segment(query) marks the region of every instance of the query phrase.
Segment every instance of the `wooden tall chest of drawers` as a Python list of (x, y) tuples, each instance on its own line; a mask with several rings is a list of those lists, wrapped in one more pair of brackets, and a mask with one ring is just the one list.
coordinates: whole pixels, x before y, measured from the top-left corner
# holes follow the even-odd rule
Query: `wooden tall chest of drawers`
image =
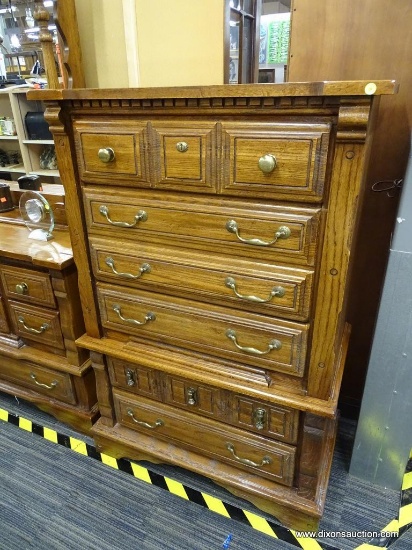
[(322, 514), (335, 436), (337, 401), (350, 329), (345, 322), (345, 303), (349, 290), (350, 255), (358, 228), (357, 206), (362, 196), (362, 177), (367, 155), (372, 107), (377, 105), (379, 94), (395, 92), (394, 82), (315, 83), (122, 90), (85, 90), (33, 92), (28, 96), (45, 100), (67, 198), (70, 230), (77, 265), (87, 334), (76, 342), (92, 351), (101, 417), (92, 429), (99, 447), (112, 455), (176, 464), (203, 474), (295, 528), (314, 527)]

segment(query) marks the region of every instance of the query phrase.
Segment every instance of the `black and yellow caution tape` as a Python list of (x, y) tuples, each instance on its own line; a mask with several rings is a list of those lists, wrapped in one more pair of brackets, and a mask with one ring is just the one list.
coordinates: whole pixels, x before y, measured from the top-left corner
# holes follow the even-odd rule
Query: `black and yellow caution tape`
[[(98, 460), (108, 466), (130, 474), (137, 479), (163, 489), (177, 496), (202, 506), (216, 513), (247, 525), (260, 532), (273, 538), (281, 540), (303, 550), (340, 550), (340, 549), (316, 538), (298, 536), (296, 531), (288, 529), (253, 512), (239, 508), (216, 497), (183, 484), (178, 481), (150, 470), (135, 462), (125, 459), (116, 459), (106, 454), (98, 452), (94, 446), (74, 437), (66, 435), (0, 408), (0, 420), (10, 423), (22, 429), (40, 436), (46, 440), (63, 446), (79, 454)], [(381, 531), (395, 533), (395, 536), (373, 539), (356, 547), (354, 550), (369, 550), (387, 548), (412, 526), (412, 450), (404, 476), (401, 494), (401, 502), (398, 518), (392, 519)]]

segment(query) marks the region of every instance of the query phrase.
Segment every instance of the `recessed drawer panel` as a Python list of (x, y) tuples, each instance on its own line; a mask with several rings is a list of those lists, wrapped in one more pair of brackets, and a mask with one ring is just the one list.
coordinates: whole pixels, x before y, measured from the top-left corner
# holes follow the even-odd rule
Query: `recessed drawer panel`
[(80, 121), (75, 122), (75, 137), (77, 154), (81, 176), (87, 181), (100, 182), (109, 181), (111, 185), (136, 185), (149, 186), (147, 161), (145, 157), (147, 153), (146, 138), (147, 133), (146, 124), (125, 120), (119, 121), (107, 119), (90, 122)]
[(126, 238), (142, 241), (161, 239), (167, 239), (169, 244), (242, 256), (260, 258), (265, 260), (276, 259), (313, 266), (317, 244), (316, 240), (321, 210), (271, 206), (256, 204), (247, 208), (243, 203), (227, 203), (227, 207), (219, 202), (214, 209), (211, 201), (186, 204), (182, 201), (164, 201), (145, 194), (137, 197), (120, 194), (100, 196), (86, 190), (86, 213), (88, 226), (91, 231), (119, 237), (122, 241)]
[(299, 414), (298, 410), (289, 409), (282, 406), (254, 400), (242, 395), (234, 395), (233, 419), (233, 423), (242, 429), (252, 430), (265, 436), (283, 440), (290, 443), (296, 443), (297, 438)]
[(197, 191), (216, 191), (217, 172), (216, 163), (216, 144), (217, 140), (216, 123), (210, 122), (203, 122), (192, 123), (186, 120), (183, 128), (181, 122), (174, 123), (171, 121), (166, 124), (153, 121), (151, 125), (155, 143), (153, 168), (155, 185), (164, 188)]
[(117, 420), (124, 426), (164, 440), (176, 442), (186, 448), (205, 454), (249, 472), (255, 472), (262, 476), (288, 486), (292, 486), (296, 451), (294, 447), (278, 442), (272, 441), (251, 433), (246, 434), (241, 430), (225, 425), (204, 417), (201, 419), (194, 415), (169, 406), (142, 398), (136, 400), (116, 390), (113, 394)]
[(178, 378), (173, 376), (165, 375), (165, 402), (171, 405), (180, 407), (202, 415), (225, 419), (225, 408), (227, 405), (222, 398), (222, 392), (212, 387), (199, 383), (184, 379)]
[(22, 385), (39, 393), (46, 395), (51, 399), (55, 399), (72, 404), (76, 404), (76, 398), (71, 378), (69, 374), (56, 371), (28, 363), (24, 361), (20, 361), (17, 366), (12, 369), (5, 366), (4, 362), (0, 360), (0, 374), (3, 379)]
[(223, 122), (223, 141), (225, 145), (223, 190), (229, 193), (236, 192), (241, 195), (260, 196), (297, 200), (321, 201), (324, 189), (330, 129), (330, 124), (307, 124), (251, 124), (231, 123)]
[(121, 332), (138, 339), (150, 339), (219, 356), (266, 369), (302, 376), (304, 371), (307, 340), (308, 325), (290, 322), (240, 311), (228, 311), (224, 308), (201, 303), (195, 304), (187, 300), (142, 292), (133, 291), (126, 292), (98, 284), (98, 296), (103, 326), (107, 329)]
[(111, 382), (115, 386), (126, 389), (131, 392), (141, 395), (156, 399), (161, 399), (161, 394), (155, 371), (151, 369), (132, 363), (107, 357)]
[(0, 267), (0, 272), (6, 294), (9, 298), (46, 306), (51, 307), (55, 307), (55, 299), (48, 273), (25, 269), (23, 268), (4, 265)]
[(9, 305), (12, 323), (15, 333), (24, 339), (37, 341), (46, 345), (64, 350), (65, 348), (61, 331), (58, 312), (50, 310), (42, 309), (38, 307), (9, 301)]
[(173, 248), (169, 248), (137, 242), (132, 245), (116, 240), (94, 238), (90, 239), (93, 270), (97, 279), (146, 290), (160, 290), (167, 294), (182, 295), (205, 301), (212, 301), (218, 304), (225, 302), (232, 307), (273, 314), (303, 321), (308, 318), (313, 280), (313, 272), (308, 270), (286, 268), (258, 262), (250, 262), (232, 257), (208, 254), (206, 259), (204, 254)]

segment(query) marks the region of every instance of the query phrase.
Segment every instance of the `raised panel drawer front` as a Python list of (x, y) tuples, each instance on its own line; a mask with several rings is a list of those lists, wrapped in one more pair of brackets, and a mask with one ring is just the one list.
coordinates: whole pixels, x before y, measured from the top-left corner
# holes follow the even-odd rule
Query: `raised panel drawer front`
[(57, 311), (42, 309), (38, 307), (9, 301), (9, 306), (14, 330), (16, 334), (27, 340), (32, 340), (54, 347), (64, 350), (65, 348), (61, 331), (59, 319), (59, 314)]
[(48, 273), (31, 270), (18, 267), (4, 265), (0, 267), (0, 274), (7, 297), (12, 299), (50, 307), (56, 307), (55, 299), (51, 284), (50, 278)]
[(98, 284), (98, 296), (103, 326), (107, 329), (121, 332), (137, 339), (149, 339), (199, 351), (266, 369), (302, 376), (304, 371), (307, 341), (308, 325), (286, 321), (240, 311), (228, 311), (224, 308), (201, 303), (195, 304), (187, 300), (132, 290), (126, 291)]
[(161, 394), (156, 375), (154, 370), (140, 365), (117, 359), (107, 357), (110, 379), (113, 385), (127, 390), (134, 393), (155, 399), (161, 399)]
[(292, 486), (296, 451), (295, 448), (286, 444), (269, 440), (252, 433), (246, 434), (241, 430), (217, 422), (211, 419), (198, 417), (190, 413), (159, 403), (154, 402), (141, 398), (135, 400), (119, 391), (115, 390), (113, 394), (117, 420), (123, 425), (127, 427), (161, 439), (175, 442), (196, 452), (201, 452), (244, 470), (253, 471), (264, 477), (288, 486)]
[(155, 186), (172, 189), (186, 189), (192, 191), (211, 191), (216, 192), (217, 173), (216, 164), (216, 144), (217, 140), (216, 123), (212, 122), (200, 122), (180, 121), (176, 122), (172, 121), (153, 121), (151, 125), (155, 144), (153, 158), (154, 180)]
[(76, 121), (75, 126), (75, 137), (77, 154), (81, 176), (86, 180), (97, 182), (108, 182), (112, 185), (149, 185), (146, 155), (147, 124), (124, 119), (120, 120), (112, 120), (108, 118), (90, 121)]
[(168, 375), (164, 375), (165, 381), (165, 394), (164, 401), (170, 405), (176, 406), (205, 416), (226, 419), (228, 410), (228, 402), (222, 398), (223, 392), (210, 386), (189, 380)]
[(26, 387), (41, 394), (46, 395), (52, 399), (63, 401), (70, 404), (74, 404), (77, 402), (71, 378), (69, 374), (60, 372), (54, 370), (28, 363), (24, 361), (19, 362), (18, 368), (11, 369), (7, 367), (0, 360), (0, 374), (2, 378)]
[(308, 270), (287, 268), (256, 261), (252, 262), (210, 253), (206, 256), (200, 253), (137, 242), (131, 245), (123, 241), (91, 237), (90, 246), (93, 270), (97, 279), (146, 290), (160, 291), (166, 294), (181, 295), (219, 304), (227, 303), (229, 306), (299, 320), (308, 319), (313, 283), (313, 272)]
[(248, 124), (233, 122), (223, 122), (223, 131), (224, 154), (223, 161), (223, 190), (229, 193), (238, 193), (243, 195), (260, 196), (293, 200), (321, 202), (323, 196), (327, 161), (327, 155), (330, 136), (330, 124), (320, 123), (303, 124), (298, 122), (285, 124), (271, 123)]
[(296, 443), (298, 433), (299, 411), (287, 408), (280, 405), (276, 405), (254, 400), (246, 396), (238, 395), (234, 395), (233, 419), (233, 423), (242, 429), (252, 430), (265, 436), (283, 440), (289, 443)]
[(118, 236), (122, 241), (126, 238), (142, 241), (158, 239), (166, 239), (173, 245), (214, 251), (237, 256), (253, 257), (265, 260), (279, 260), (306, 265), (314, 265), (317, 246), (316, 240), (321, 209), (298, 208), (286, 206), (274, 206), (255, 203), (245, 206), (245, 202), (229, 201), (204, 201), (170, 196), (170, 199), (148, 193), (129, 194), (124, 192), (104, 194), (85, 189), (86, 214), (89, 230), (95, 233), (104, 232), (108, 235)]

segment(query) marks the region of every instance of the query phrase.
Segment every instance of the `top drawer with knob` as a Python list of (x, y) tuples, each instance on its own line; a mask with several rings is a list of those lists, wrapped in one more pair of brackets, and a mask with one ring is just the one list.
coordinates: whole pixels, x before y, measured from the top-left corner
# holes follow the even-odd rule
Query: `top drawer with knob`
[(321, 202), (324, 190), (328, 148), (330, 139), (330, 124), (323, 123), (315, 124), (290, 123), (284, 124), (271, 123), (247, 124), (225, 121), (222, 125), (223, 159), (223, 170), (222, 193), (290, 200), (304, 200), (312, 202)]
[(147, 152), (147, 124), (129, 120), (113, 121), (109, 119), (100, 119), (96, 121), (76, 121), (76, 148), (79, 167), (82, 178), (86, 181), (99, 182), (108, 182), (119, 184), (120, 179), (132, 179), (135, 186), (146, 187), (150, 185), (149, 178)]
[(0, 265), (0, 276), (2, 280), (6, 296), (11, 299), (22, 301), (54, 308), (56, 306), (55, 299), (48, 273), (44, 272), (27, 269), (21, 267), (4, 265)]

